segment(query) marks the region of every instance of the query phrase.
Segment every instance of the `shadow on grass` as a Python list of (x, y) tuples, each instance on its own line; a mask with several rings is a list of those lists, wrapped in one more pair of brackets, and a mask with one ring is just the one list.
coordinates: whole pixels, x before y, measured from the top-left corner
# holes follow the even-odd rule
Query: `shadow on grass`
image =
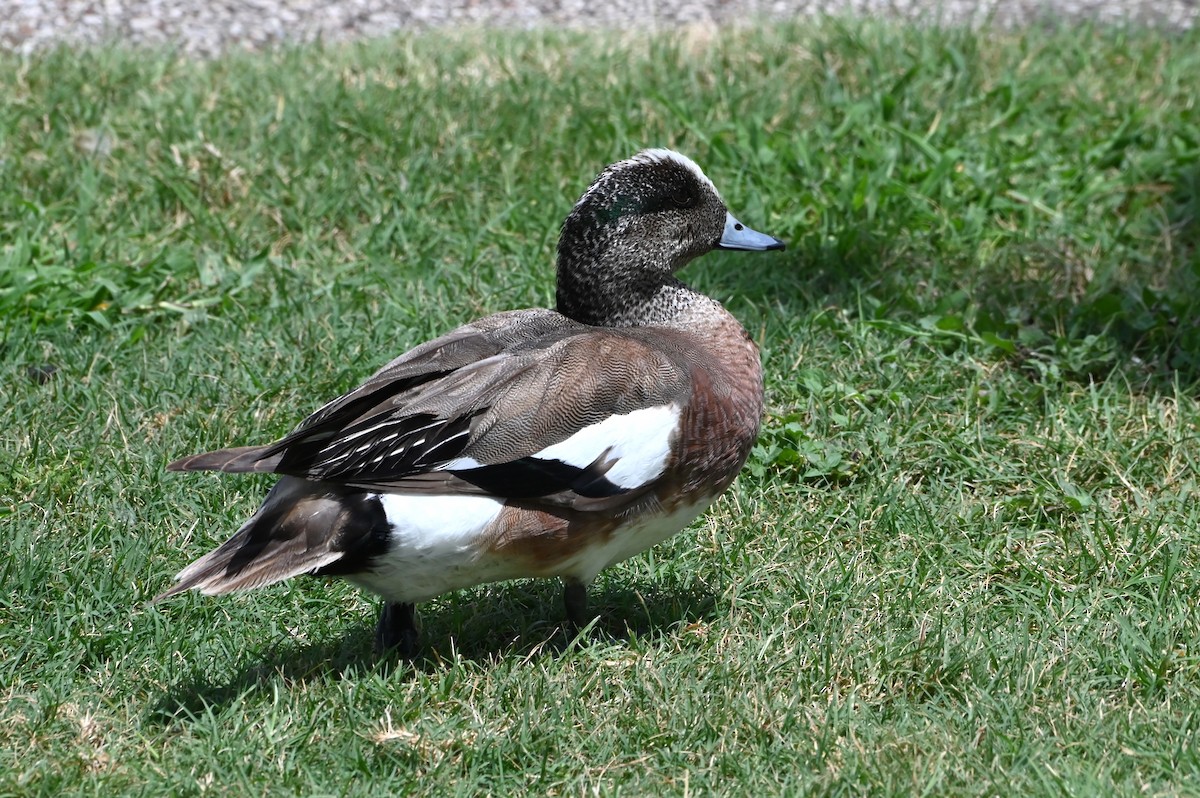
[(1015, 338), (1033, 332), (1043, 344), (1035, 358), (1053, 358), (1064, 377), (1077, 380), (1102, 379), (1118, 369), (1142, 389), (1172, 391), (1175, 384), (1192, 385), (1200, 381), (1200, 166), (1192, 165), (1129, 190), (1158, 194), (1161, 200), (1143, 205), (1138, 216), (1127, 220), (1113, 252), (1094, 253), (1073, 251), (1073, 241), (1034, 243), (1012, 249), (1010, 257), (974, 283), (971, 293), (978, 304), (977, 327), (982, 331)]
[(318, 679), (340, 679), (349, 671), (375, 670), (398, 680), (442, 669), (447, 661), (463, 660), (483, 664), (500, 660), (527, 660), (544, 654), (559, 658), (580, 647), (672, 634), (674, 629), (712, 617), (717, 605), (716, 594), (707, 586), (695, 581), (686, 585), (669, 581), (618, 586), (590, 591), (589, 606), (598, 617), (595, 623), (576, 639), (567, 631), (560, 590), (540, 586), (533, 590), (524, 582), (500, 584), (465, 593), (475, 599), (474, 605), (464, 600), (445, 602), (421, 612), (421, 649), (416, 659), (406, 662), (393, 654), (379, 655), (374, 652), (374, 622), (355, 629), (339, 638), (303, 644), (283, 639), (250, 662), (230, 662), (237, 670), (225, 679), (215, 679), (198, 668), (174, 685), (147, 709), (147, 720), (164, 725), (231, 703), (244, 694), (266, 688), (280, 680), (288, 684)]

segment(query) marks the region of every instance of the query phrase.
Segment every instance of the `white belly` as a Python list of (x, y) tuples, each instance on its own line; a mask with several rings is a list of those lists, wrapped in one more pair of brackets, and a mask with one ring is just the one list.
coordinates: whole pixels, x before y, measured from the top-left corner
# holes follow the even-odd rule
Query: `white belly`
[(482, 583), (514, 578), (521, 575), (510, 573), (512, 565), (490, 556), (481, 542), (487, 538), (483, 533), (504, 508), (502, 502), (486, 497), (450, 496), (419, 496), (399, 494), (380, 494), (379, 498), (391, 527), (388, 550), (374, 561), (372, 570), (347, 577), (352, 582), (393, 602), (420, 602), (449, 591)]
[(530, 572), (520, 559), (499, 555), (488, 544), (488, 528), (504, 508), (503, 502), (486, 497), (379, 494), (391, 531), (387, 551), (375, 559), (371, 570), (346, 577), (349, 581), (392, 602), (414, 603), (427, 600), (446, 592), (480, 584), (533, 576), (565, 576), (589, 584), (601, 570), (650, 548), (688, 526), (711, 502), (707, 501), (681, 508), (670, 514), (636, 520), (561, 562), (551, 571)]

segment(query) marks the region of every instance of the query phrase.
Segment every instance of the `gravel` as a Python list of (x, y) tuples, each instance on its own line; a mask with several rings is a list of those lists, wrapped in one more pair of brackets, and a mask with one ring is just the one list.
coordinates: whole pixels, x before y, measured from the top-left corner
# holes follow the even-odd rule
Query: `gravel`
[(1150, 25), (1167, 31), (1193, 27), (1200, 15), (1200, 0), (407, 0), (108, 0), (0, 0), (0, 48), (27, 53), (59, 43), (92, 44), (114, 41), (150, 45), (172, 44), (188, 54), (210, 56), (232, 48), (255, 49), (283, 42), (334, 41), (432, 28), (468, 25), (525, 29), (539, 27), (668, 29), (684, 25), (742, 23), (747, 21), (832, 15), (883, 16), (929, 22), (976, 25), (988, 22), (1005, 26), (1086, 20), (1107, 24)]

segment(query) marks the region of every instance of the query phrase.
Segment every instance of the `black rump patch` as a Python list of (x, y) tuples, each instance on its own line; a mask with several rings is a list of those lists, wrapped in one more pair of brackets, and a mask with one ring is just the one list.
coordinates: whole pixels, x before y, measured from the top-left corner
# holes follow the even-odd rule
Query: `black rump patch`
[(387, 551), (391, 529), (381, 501), (377, 494), (362, 492), (347, 492), (340, 497), (343, 512), (337, 535), (331, 548), (344, 552), (340, 559), (313, 572), (317, 576), (336, 576), (356, 573), (369, 569), (372, 562)]

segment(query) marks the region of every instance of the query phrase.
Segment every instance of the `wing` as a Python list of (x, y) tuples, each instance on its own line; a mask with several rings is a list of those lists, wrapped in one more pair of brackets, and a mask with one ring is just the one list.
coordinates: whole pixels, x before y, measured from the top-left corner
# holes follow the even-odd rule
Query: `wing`
[(192, 455), (170, 463), (166, 469), (173, 471), (212, 470), (230, 472), (276, 472), (289, 442), (335, 440), (340, 430), (385, 412), (390, 400), (426, 383), (533, 339), (539, 338), (570, 323), (564, 316), (549, 310), (525, 310), (499, 313), (460, 327), (445, 335), (416, 347), (388, 363), (355, 389), (329, 402), (307, 418), (287, 437), (272, 444), (232, 448)]
[[(485, 494), (575, 509), (617, 509), (640, 499), (668, 468), (690, 379), (688, 362), (669, 346), (653, 345), (642, 335), (583, 326), (550, 311), (534, 317), (501, 314), (458, 330), (410, 352), (385, 367), (358, 388), (326, 405), (279, 442), (259, 449), (227, 450), (217, 469), (271, 471), (370, 490)], [(183, 460), (180, 468), (205, 467)]]

